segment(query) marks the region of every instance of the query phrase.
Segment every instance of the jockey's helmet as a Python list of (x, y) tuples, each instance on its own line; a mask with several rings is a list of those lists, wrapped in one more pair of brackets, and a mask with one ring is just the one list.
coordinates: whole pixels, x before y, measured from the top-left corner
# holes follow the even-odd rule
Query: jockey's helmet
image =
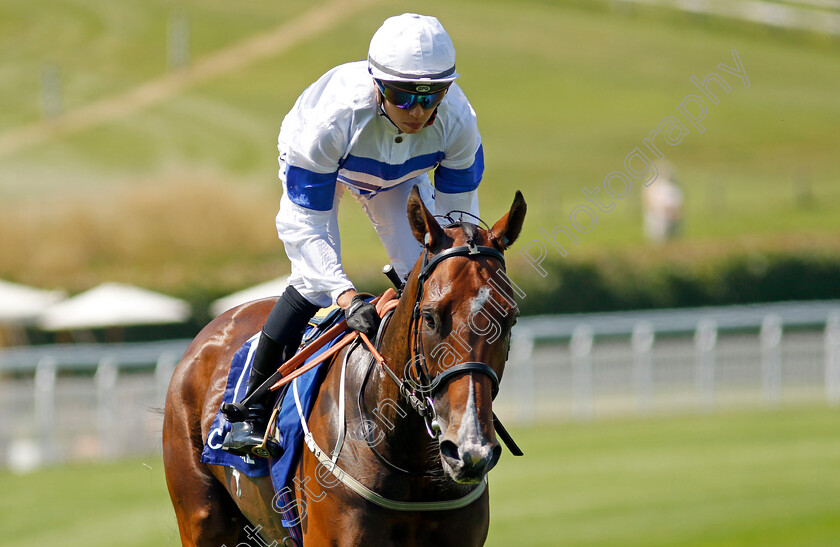
[(442, 84), (451, 82), (459, 76), (455, 69), (455, 49), (449, 36), (436, 17), (408, 13), (388, 18), (376, 32), (371, 40), (368, 58), (368, 70), (375, 80), (424, 84)]

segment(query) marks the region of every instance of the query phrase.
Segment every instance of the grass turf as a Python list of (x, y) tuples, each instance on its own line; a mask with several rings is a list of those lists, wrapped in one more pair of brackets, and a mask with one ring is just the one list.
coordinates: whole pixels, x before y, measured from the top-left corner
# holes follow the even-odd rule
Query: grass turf
[[(491, 475), (491, 529), (487, 546), (656, 546), (729, 547), (834, 546), (840, 537), (840, 477), (840, 422), (837, 409), (821, 407), (749, 412), (599, 421), (512, 429), (527, 456), (518, 460), (506, 454)], [(145, 460), (91, 465), (70, 465), (21, 476), (0, 472), (0, 507), (4, 544), (26, 547), (49, 544), (70, 547), (178, 545), (176, 527), (166, 492), (160, 458), (152, 457)]]

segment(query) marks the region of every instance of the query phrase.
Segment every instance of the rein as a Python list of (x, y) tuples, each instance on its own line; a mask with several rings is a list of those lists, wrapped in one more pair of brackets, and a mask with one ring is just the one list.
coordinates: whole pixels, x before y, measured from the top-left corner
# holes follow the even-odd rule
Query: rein
[[(370, 489), (339, 467), (337, 463), (344, 441), (344, 432), (342, 427), (335, 447), (329, 455), (318, 445), (308, 427), (298, 393), (297, 382), (292, 382), (292, 388), (294, 397), (304, 435), (304, 443), (317, 459), (333, 476), (358, 495), (372, 503), (384, 508), (397, 511), (437, 511), (458, 509), (470, 505), (484, 494), (488, 483), (487, 476), (472, 490), (462, 497), (449, 500), (421, 502), (404, 501), (387, 498)], [(387, 365), (384, 358), (364, 333), (351, 333), (351, 340), (362, 340), (375, 360), (400, 387), (400, 391), (408, 398), (407, 383), (396, 375)], [(398, 305), (398, 300), (393, 298), (393, 294), (385, 293), (377, 304), (377, 312), (384, 317)], [(346, 354), (342, 365), (339, 422), (344, 424), (344, 377), (351, 348)], [(391, 467), (395, 467), (381, 457), (376, 450), (371, 447), (379, 459)], [(294, 380), (291, 374), (287, 381)], [(404, 472), (400, 467), (395, 469)]]

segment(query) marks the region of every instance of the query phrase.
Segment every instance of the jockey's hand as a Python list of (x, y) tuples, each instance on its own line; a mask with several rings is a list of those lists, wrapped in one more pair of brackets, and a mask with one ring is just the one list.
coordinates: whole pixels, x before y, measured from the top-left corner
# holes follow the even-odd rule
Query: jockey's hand
[(352, 299), (350, 305), (344, 309), (348, 327), (365, 334), (371, 338), (375, 336), (380, 322), (380, 318), (374, 306), (370, 303), (365, 301), (361, 295), (355, 295)]

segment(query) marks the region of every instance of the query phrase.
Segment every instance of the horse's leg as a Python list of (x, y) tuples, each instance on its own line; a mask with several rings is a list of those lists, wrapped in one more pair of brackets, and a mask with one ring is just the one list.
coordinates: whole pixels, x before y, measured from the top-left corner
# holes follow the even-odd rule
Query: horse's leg
[(279, 545), (284, 545), (284, 541), (288, 534), (281, 524), (279, 512), (273, 509), (274, 491), (270, 476), (250, 478), (228, 467), (211, 466), (211, 472), (220, 483), (224, 484), (228, 497), (236, 502), (238, 508), (251, 525), (245, 528), (246, 535), (252, 540), (249, 545), (260, 545), (259, 541), (253, 537), (257, 533), (266, 540), (268, 545), (273, 541), (277, 541)]
[(199, 415), (201, 406), (191, 401), (188, 376), (192, 368), (182, 363), (175, 372), (167, 397), (163, 433), (163, 453), (166, 481), (178, 523), (182, 545), (186, 547), (235, 547), (245, 536), (244, 526), (247, 522), (224, 487), (211, 473), (208, 466), (199, 461), (203, 444), (201, 422)]
[(196, 337), (174, 372), (167, 395), (163, 431), (163, 452), (167, 483), (179, 526), (182, 544), (189, 547), (235, 547), (241, 544), (262, 545), (255, 535), (282, 540), (287, 536), (278, 516), (271, 508), (273, 492), (269, 477), (252, 479), (221, 466), (204, 464), (200, 460), (204, 442), (220, 404), (233, 354), (253, 332), (257, 332), (274, 304), (273, 298), (232, 310), (218, 317)]

